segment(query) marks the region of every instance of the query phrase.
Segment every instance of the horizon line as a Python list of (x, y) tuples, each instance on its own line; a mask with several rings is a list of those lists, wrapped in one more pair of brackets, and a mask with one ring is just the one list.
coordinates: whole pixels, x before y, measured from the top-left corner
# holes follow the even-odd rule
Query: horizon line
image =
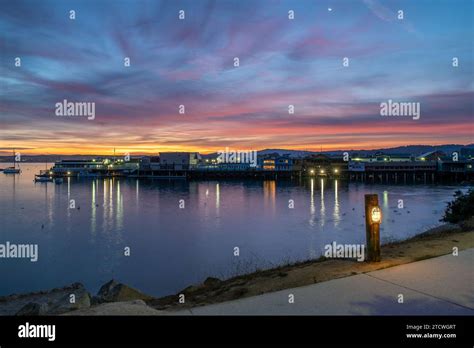
[[(235, 148), (227, 146), (222, 149), (227, 149), (231, 151), (256, 151), (258, 152), (271, 150), (280, 151), (292, 151), (321, 153), (351, 151), (364, 151), (387, 150), (394, 149), (402, 147), (417, 146), (439, 147), (446, 146), (474, 146), (474, 143), (459, 144), (451, 143), (445, 143), (443, 144), (438, 144), (434, 145), (426, 144), (411, 144), (388, 147), (384, 147), (356, 149), (338, 149), (324, 150), (324, 148), (315, 150), (311, 149), (276, 148), (250, 149), (246, 149), (235, 147)], [(214, 150), (212, 151), (204, 149), (202, 151), (190, 150), (184, 150), (150, 151), (141, 151), (137, 152), (129, 151), (123, 151), (121, 148), (120, 151), (116, 151), (116, 156), (126, 153), (128, 153), (132, 156), (158, 155), (159, 153), (172, 152), (196, 152), (203, 155), (207, 155), (219, 152), (221, 150)], [(45, 153), (41, 154), (35, 153), (22, 153), (23, 156), (114, 156), (113, 149), (108, 153)], [(21, 152), (22, 149), (14, 148), (13, 147), (8, 149), (3, 148), (0, 152), (0, 156), (12, 156), (8, 151), (17, 150)], [(30, 148), (27, 150), (34, 150)]]

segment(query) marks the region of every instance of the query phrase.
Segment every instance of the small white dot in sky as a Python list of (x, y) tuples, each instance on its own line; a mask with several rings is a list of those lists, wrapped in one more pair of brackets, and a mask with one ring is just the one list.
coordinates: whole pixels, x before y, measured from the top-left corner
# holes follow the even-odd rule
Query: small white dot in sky
[(328, 8), (328, 11), (332, 11), (332, 8)]

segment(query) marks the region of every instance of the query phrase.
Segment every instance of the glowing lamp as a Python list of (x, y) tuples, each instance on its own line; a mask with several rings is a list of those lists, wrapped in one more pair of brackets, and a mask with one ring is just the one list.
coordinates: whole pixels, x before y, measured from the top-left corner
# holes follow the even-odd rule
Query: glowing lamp
[(371, 213), (370, 218), (371, 216), (371, 222), (376, 224), (380, 224), (382, 217), (382, 213), (380, 208), (376, 206), (371, 209)]

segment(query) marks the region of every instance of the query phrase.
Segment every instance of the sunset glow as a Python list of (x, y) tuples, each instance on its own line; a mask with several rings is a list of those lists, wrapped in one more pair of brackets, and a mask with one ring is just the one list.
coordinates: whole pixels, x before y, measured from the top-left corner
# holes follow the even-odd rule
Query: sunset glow
[[(465, 1), (463, 6), (454, 6), (448, 1), (401, 1), (407, 17), (402, 22), (396, 19), (397, 4), (390, 1), (355, 1), (270, 1), (266, 4), (242, 1), (173, 2), (143, 1), (130, 2), (101, 1), (17, 1), (4, 4), (0, 16), (1, 59), (0, 128), (0, 154), (10, 154), (12, 147), (26, 154), (112, 154), (113, 150), (138, 154), (150, 154), (166, 151), (196, 151), (207, 153), (227, 147), (250, 149), (278, 148), (304, 150), (370, 149), (412, 144), (436, 145), (449, 143), (466, 144), (473, 142), (473, 104), (474, 100), (472, 38), (466, 35), (472, 25), (472, 14), (465, 10), (473, 2)], [(420, 120), (380, 117), (380, 103), (389, 100), (420, 102), (421, 108)], [(96, 117), (92, 120), (82, 117), (56, 117), (55, 104), (64, 100), (96, 103)], [(178, 10), (186, 8), (186, 21), (178, 20)], [(295, 20), (288, 20), (288, 9), (295, 10)], [(459, 67), (452, 67), (452, 57), (459, 57)], [(344, 57), (351, 59), (348, 68), (341, 65)], [(69, 18), (70, 8), (78, 15), (74, 21)], [(179, 105), (185, 105), (186, 114), (178, 114)], [(124, 57), (130, 57), (130, 67), (124, 67)], [(295, 114), (288, 114), (288, 105), (294, 105)], [(21, 67), (15, 66), (15, 57), (21, 57)], [(234, 67), (234, 57), (239, 57), (240, 67)]]

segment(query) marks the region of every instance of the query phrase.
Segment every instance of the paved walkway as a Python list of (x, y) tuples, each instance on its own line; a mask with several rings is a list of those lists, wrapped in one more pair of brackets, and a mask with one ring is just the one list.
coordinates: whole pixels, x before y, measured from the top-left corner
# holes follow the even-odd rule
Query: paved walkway
[[(243, 299), (176, 312), (180, 315), (338, 315), (474, 315), (474, 248), (459, 252), (459, 256), (448, 255), (394, 267), (302, 287), (294, 288)], [(289, 303), (289, 294), (294, 294), (294, 303)], [(403, 303), (398, 303), (398, 295), (403, 294)]]

